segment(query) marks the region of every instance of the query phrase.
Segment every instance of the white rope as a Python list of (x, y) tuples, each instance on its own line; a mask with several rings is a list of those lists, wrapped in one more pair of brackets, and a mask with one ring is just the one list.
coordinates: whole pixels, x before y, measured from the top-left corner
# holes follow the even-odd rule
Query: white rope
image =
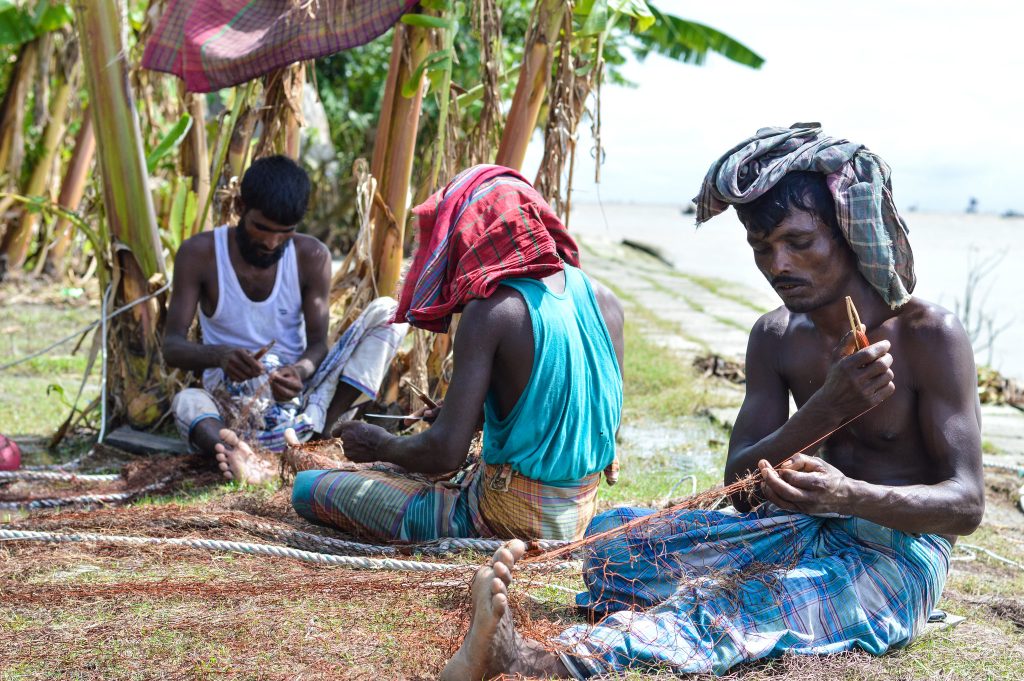
[(17, 470), (15, 471), (0, 471), (0, 480), (29, 480), (52, 481), (85, 482), (98, 482), (113, 481), (121, 479), (121, 474), (80, 474), (69, 472), (38, 470)]
[(107, 376), (107, 350), (108, 334), (107, 336), (108, 324), (107, 309), (112, 291), (112, 283), (109, 283), (102, 300), (101, 319), (101, 338), (100, 357), (101, 365), (100, 428), (98, 436), (97, 443), (102, 443), (105, 437), (106, 432)]
[(330, 555), (272, 545), (203, 539), (118, 536), (83, 533), (69, 534), (11, 530), (0, 529), (0, 541), (39, 541), (55, 543), (76, 542), (93, 542), (120, 545), (165, 545), (279, 557), (292, 558), (314, 563), (347, 567), (357, 569), (410, 571), (421, 572), (475, 570), (477, 565), (454, 565), (402, 560)]
[[(416, 544), (400, 545), (377, 545), (335, 538), (260, 522), (234, 518), (217, 518), (214, 524), (230, 526), (263, 535), (296, 547), (337, 555), (397, 555), (401, 550), (435, 556), (446, 555), (466, 551), (493, 553), (507, 543), (498, 539), (464, 538), (445, 538)], [(540, 540), (535, 543), (544, 551), (562, 547), (570, 542), (559, 540)], [(184, 519), (184, 523), (196, 526), (212, 527), (209, 520), (199, 517), (192, 520)]]
[(983, 467), (1010, 472), (1015, 474), (1019, 477), (1024, 477), (1024, 467), (997, 463), (983, 462)]
[(971, 552), (978, 552), (986, 555), (996, 560), (1024, 570), (1024, 564), (1019, 563), (1010, 559), (1004, 557), (992, 551), (980, 546), (958, 541), (956, 547), (960, 549), (965, 549)]
[[(502, 547), (507, 542), (496, 539), (462, 538), (443, 538), (419, 545), (416, 549), (426, 554), (439, 555), (468, 550), (488, 553), (492, 553)], [(557, 540), (538, 540), (537, 545), (544, 552), (564, 546), (571, 542)]]

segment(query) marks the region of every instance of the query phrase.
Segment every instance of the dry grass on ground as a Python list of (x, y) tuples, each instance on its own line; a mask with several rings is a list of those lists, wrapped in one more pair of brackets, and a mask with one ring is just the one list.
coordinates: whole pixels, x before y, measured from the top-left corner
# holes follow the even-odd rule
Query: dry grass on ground
[[(55, 545), (0, 541), (0, 679), (153, 679), (253, 678), (434, 679), (466, 627), (465, 586), (482, 555), (461, 556), (448, 562), (462, 564), (449, 573), (418, 575), (316, 566), (294, 560), (155, 546), (132, 548), (89, 543)], [(932, 630), (907, 649), (878, 658), (856, 653), (817, 658), (792, 658), (745, 666), (727, 677), (747, 681), (774, 679), (1024, 679), (1024, 571), (979, 552), (958, 551), (940, 607), (968, 619), (955, 628)], [(286, 491), (243, 491), (222, 483), (211, 469), (200, 466), (182, 470), (161, 493), (124, 507), (0, 514), (0, 528), (132, 535), (202, 537), (254, 542), (273, 542), (265, 527), (330, 534), (305, 522), (290, 510)], [(675, 443), (653, 456), (623, 451), (625, 485), (602, 489), (602, 503), (653, 503), (677, 487), (681, 474), (691, 472), (695, 451), (711, 452), (706, 471), (697, 471), (701, 488), (718, 478), (726, 438), (686, 424), (711, 398), (684, 363), (669, 359), (629, 328), (632, 363), (627, 375), (626, 410), (633, 428), (692, 432), (691, 442)], [(987, 470), (989, 510), (981, 530), (965, 541), (1024, 565), (1024, 518), (1012, 499), (1022, 480), (1007, 472)], [(545, 603), (531, 603), (532, 631), (556, 632), (576, 620), (566, 592), (540, 588), (532, 593)], [(22, 381), (47, 381), (44, 366), (13, 377), (17, 389), (8, 396), (28, 418), (42, 396), (28, 393)], [(44, 494), (45, 488), (0, 486), (0, 495)], [(566, 574), (563, 586), (578, 587), (579, 579)], [(633, 673), (633, 680), (659, 678)]]

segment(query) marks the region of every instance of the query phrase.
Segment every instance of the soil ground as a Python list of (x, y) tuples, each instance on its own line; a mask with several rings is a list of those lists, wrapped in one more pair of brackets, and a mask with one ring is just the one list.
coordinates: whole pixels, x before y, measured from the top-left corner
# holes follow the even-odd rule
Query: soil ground
[[(446, 559), (453, 569), (441, 575), (359, 571), (276, 558), (166, 546), (124, 547), (92, 542), (52, 544), (0, 541), (0, 679), (101, 678), (311, 678), (326, 675), (348, 679), (434, 678), (465, 628), (464, 586), (484, 555), (469, 553)], [(620, 436), (621, 482), (600, 490), (602, 508), (624, 503), (657, 506), (670, 499), (719, 484), (732, 415), (742, 398), (742, 388), (692, 368), (694, 358), (711, 350), (727, 357), (742, 355), (746, 332), (760, 312), (775, 304), (735, 285), (675, 272), (646, 255), (614, 244), (587, 241), (583, 252), (588, 271), (614, 288), (627, 305), (627, 356), (624, 423)], [(1024, 663), (1024, 517), (1017, 505), (1024, 466), (1024, 447), (1017, 448), (1023, 417), (998, 410), (996, 432), (985, 432), (988, 487), (988, 507), (982, 528), (959, 544), (940, 607), (966, 620), (954, 627), (933, 626), (909, 648), (878, 658), (859, 653), (821, 658), (792, 658), (738, 668), (730, 678), (956, 679), (1020, 679)], [(221, 481), (207, 462), (190, 459), (142, 459), (100, 447), (81, 463), (84, 469), (117, 470), (129, 462), (137, 473), (172, 470), (177, 474), (158, 492), (122, 506), (0, 513), (0, 528), (145, 536), (194, 537), (275, 543), (290, 530), (330, 534), (296, 517), (288, 504), (288, 488), (243, 490)], [(48, 453), (38, 445), (68, 412), (46, 385), (58, 378), (77, 389), (89, 343), (77, 356), (55, 351), (42, 364), (0, 374), (0, 432), (28, 436), (27, 463), (48, 463), (77, 457), (87, 445)], [(1, 324), (18, 326), (18, 341), (0, 338), (0, 364), (93, 320), (97, 308), (65, 294), (7, 290), (1, 296), (22, 295), (17, 314)], [(533, 631), (555, 631), (578, 620), (565, 590), (527, 589), (537, 602), (529, 607)], [(0, 497), (42, 491), (0, 483)], [(579, 578), (572, 573), (559, 578), (560, 587), (581, 588)]]

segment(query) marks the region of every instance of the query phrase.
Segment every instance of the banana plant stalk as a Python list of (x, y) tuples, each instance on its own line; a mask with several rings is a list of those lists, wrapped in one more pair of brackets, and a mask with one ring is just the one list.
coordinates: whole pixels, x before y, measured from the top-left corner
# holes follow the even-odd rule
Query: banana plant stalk
[(372, 170), (373, 174), (381, 183), (380, 190), (385, 206), (375, 202), (372, 216), (375, 226), (372, 254), (377, 268), (377, 291), (390, 296), (395, 290), (400, 274), (409, 189), (423, 94), (423, 72), (410, 97), (402, 97), (401, 86), (411, 78), (417, 64), (422, 63), (428, 53), (430, 43), (429, 28), (396, 24), (389, 75), (375, 143)]
[[(151, 290), (150, 281), (167, 277), (151, 191), (149, 187), (145, 154), (135, 105), (128, 78), (127, 50), (124, 39), (124, 8), (115, 0), (92, 0), (73, 4), (90, 102), (88, 109), (95, 124), (104, 209), (112, 254), (113, 271), (101, 273), (102, 285), (113, 284), (116, 303), (125, 304), (146, 296)], [(157, 299), (150, 299), (116, 320), (109, 343), (118, 351), (109, 353), (108, 386), (117, 418), (125, 418), (135, 426), (144, 426), (153, 424), (163, 414), (158, 326), (161, 307)]]
[(537, 124), (539, 113), (544, 100), (551, 73), (554, 49), (568, 4), (565, 0), (538, 0), (535, 10), (535, 19), (527, 38), (525, 51), (517, 83), (496, 158), (496, 164), (506, 166), (517, 170), (521, 169), (529, 141)]
[[(23, 193), (30, 196), (42, 195), (46, 190), (48, 180), (51, 174), (53, 163), (66, 129), (68, 107), (79, 69), (77, 61), (67, 76), (62, 78), (54, 90), (49, 113), (49, 119), (42, 138), (42, 152), (34, 167)], [(40, 222), (41, 212), (29, 210), (23, 213), (20, 219), (5, 235), (1, 249), (7, 255), (9, 268), (13, 270), (19, 269), (24, 265), (32, 238)]]
[[(77, 135), (74, 150), (66, 168), (61, 184), (58, 205), (70, 212), (77, 212), (87, 183), (89, 171), (95, 155), (96, 145), (92, 117), (86, 112)], [(65, 217), (58, 215), (53, 229), (52, 244), (41, 269), (37, 269), (37, 273), (48, 270), (59, 274), (63, 269), (64, 260), (74, 235), (74, 224)]]

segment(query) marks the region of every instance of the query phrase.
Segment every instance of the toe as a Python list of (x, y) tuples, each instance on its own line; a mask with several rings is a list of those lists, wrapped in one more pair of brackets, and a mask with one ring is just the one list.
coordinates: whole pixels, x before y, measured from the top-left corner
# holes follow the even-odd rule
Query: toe
[(508, 605), (508, 598), (506, 592), (493, 594), (491, 605), (492, 613), (494, 617), (499, 619), (504, 615)]
[(493, 567), (494, 575), (506, 585), (510, 584), (512, 577), (511, 569), (503, 562), (496, 562)]
[(297, 437), (295, 430), (291, 428), (287, 428), (284, 433), (284, 437), (285, 441), (288, 446), (297, 446), (301, 444), (301, 443)]
[(516, 539), (507, 542), (506, 547), (512, 558), (512, 562), (518, 561), (526, 552), (526, 544), (520, 540)]
[(231, 447), (236, 447), (239, 441), (238, 437), (232, 430), (224, 428), (219, 431), (219, 438), (226, 444)]

